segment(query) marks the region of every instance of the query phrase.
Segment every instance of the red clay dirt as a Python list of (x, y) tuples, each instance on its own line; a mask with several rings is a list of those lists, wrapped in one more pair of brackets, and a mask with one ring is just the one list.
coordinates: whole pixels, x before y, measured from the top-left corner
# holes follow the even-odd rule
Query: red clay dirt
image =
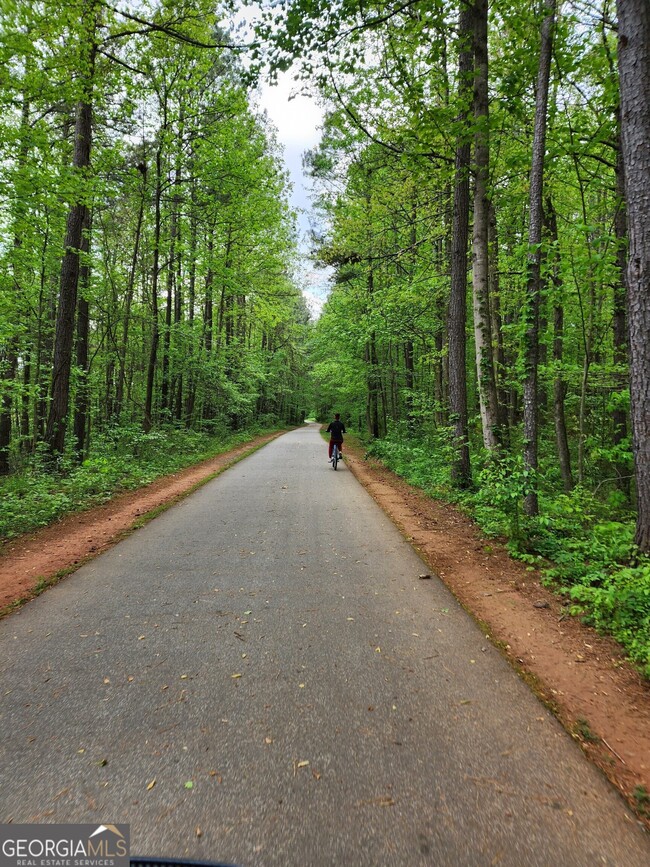
[[(642, 804), (643, 792), (650, 792), (650, 685), (625, 659), (623, 651), (613, 640), (603, 637), (568, 614), (562, 600), (540, 584), (539, 575), (511, 558), (501, 544), (485, 537), (471, 520), (448, 504), (432, 501), (374, 460), (366, 460), (360, 450), (348, 442), (345, 463), (420, 554), (433, 572), (440, 577), (554, 712), (635, 809), (640, 807), (649, 828), (648, 804)], [(108, 504), (66, 517), (52, 526), (17, 539), (0, 547), (0, 610), (37, 593), (37, 587), (57, 579), (115, 543), (150, 512), (175, 501), (246, 454), (278, 435), (274, 434), (253, 441), (193, 467), (161, 479), (137, 491), (117, 495)]]

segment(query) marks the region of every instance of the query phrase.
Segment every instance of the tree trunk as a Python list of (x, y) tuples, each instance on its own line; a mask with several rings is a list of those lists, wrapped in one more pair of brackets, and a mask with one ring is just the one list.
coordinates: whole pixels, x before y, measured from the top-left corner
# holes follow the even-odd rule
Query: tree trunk
[(560, 277), (557, 220), (557, 216), (550, 196), (547, 200), (546, 213), (550, 241), (553, 247), (552, 254), (551, 279), (554, 287), (555, 297), (553, 327), (553, 359), (556, 371), (554, 381), (553, 393), (554, 421), (557, 451), (564, 490), (568, 492), (573, 489), (573, 480), (566, 424), (565, 405), (567, 386), (561, 371), (563, 358), (564, 328), (563, 285)]
[(167, 269), (165, 317), (165, 326), (163, 342), (162, 361), (161, 406), (163, 410), (167, 411), (171, 410), (171, 348), (172, 318), (175, 274), (174, 267), (176, 252), (176, 244), (178, 228), (178, 216), (176, 206), (176, 197), (174, 195), (170, 225), (169, 258)]
[[(7, 475), (11, 471), (9, 458), (12, 438), (12, 412), (15, 396), (18, 402), (20, 392), (15, 389), (18, 366), (19, 343), (16, 335), (5, 338), (5, 346), (0, 349), (0, 390), (2, 397), (0, 404), (0, 475)], [(25, 280), (19, 254), (23, 244), (23, 233), (25, 222), (24, 204), (18, 198), (12, 211), (13, 253), (8, 261), (12, 272), (15, 300), (24, 301)], [(27, 94), (23, 93), (21, 112), (20, 145), (18, 151), (17, 167), (18, 179), (22, 180), (22, 176), (26, 169), (29, 150), (30, 104)], [(27, 437), (29, 432), (28, 388), (29, 384), (29, 348), (25, 354), (24, 372), (25, 376), (21, 405), (22, 436)], [(18, 305), (14, 310), (15, 322), (20, 322), (25, 314)], [(32, 66), (27, 58), (27, 67)]]
[(525, 495), (524, 510), (529, 517), (537, 515), (539, 510), (536, 475), (538, 464), (538, 380), (539, 322), (541, 287), (541, 252), (543, 213), (543, 181), (549, 83), (555, 12), (555, 0), (545, 0), (546, 14), (542, 26), (540, 56), (537, 84), (535, 120), (530, 180), (529, 247), (527, 273), (527, 293), (525, 315), (525, 346), (524, 353), (525, 375), (523, 394), (523, 428), (524, 444), (523, 457), (525, 470), (529, 473), (532, 489)]
[[(71, 207), (68, 216), (64, 247), (65, 251), (62, 263), (56, 324), (50, 405), (45, 435), (45, 440), (51, 452), (61, 454), (64, 448), (70, 393), (70, 379), (80, 263), (80, 254), (83, 238), (83, 229), (88, 217), (88, 206), (85, 200), (85, 190), (79, 189), (77, 202)], [(73, 165), (80, 181), (90, 165), (92, 130), (92, 95), (94, 64), (96, 52), (95, 37), (95, 21), (88, 37), (92, 42), (87, 60), (88, 64), (85, 98), (77, 104), (76, 114)], [(94, 17), (94, 0), (85, 3)]]
[(10, 471), (10, 455), (12, 424), (13, 387), (16, 375), (18, 358), (15, 351), (14, 340), (6, 350), (0, 350), (0, 378), (2, 397), (0, 404), (0, 475), (8, 475)]
[(76, 360), (79, 382), (77, 388), (74, 423), (74, 431), (77, 456), (79, 460), (83, 459), (84, 454), (90, 399), (88, 378), (89, 374), (89, 306), (88, 297), (90, 282), (90, 265), (88, 257), (90, 251), (91, 213), (87, 211), (80, 251), (84, 257), (80, 267), (79, 280), (80, 290), (77, 308), (77, 333)]
[(650, 339), (650, 237), (649, 230), (650, 208), (650, 4), (645, 0), (617, 0), (619, 23), (619, 55), (621, 125), (629, 242), (627, 278), (628, 298), (628, 320), (630, 351), (630, 381), (633, 446), (637, 494), (637, 508), (636, 543), (642, 553), (650, 553)]
[[(449, 405), (454, 449), (451, 471), (452, 483), (461, 488), (471, 485), (471, 471), (469, 447), (466, 368), (466, 343), (468, 244), (470, 182), (469, 178), (470, 158), (470, 143), (467, 132), (460, 133), (456, 145), (451, 267), (451, 285), (448, 314)], [(458, 128), (466, 130), (472, 95), (473, 55), (472, 44), (473, 18), (471, 9), (461, 1), (459, 20), (459, 76), (458, 93), (459, 105)]]
[(499, 443), (496, 382), (495, 378), (490, 311), (489, 280), (489, 205), (487, 188), (489, 175), (488, 37), (488, 0), (474, 0), (474, 45), (475, 67), (474, 90), (474, 119), (475, 123), (474, 146), (475, 172), (473, 239), (473, 311), (476, 367), (481, 420), (484, 446), (489, 451), (495, 450)]
[[(616, 178), (617, 182), (618, 204), (614, 221), (615, 234), (617, 242), (617, 262), (620, 280), (614, 284), (613, 297), (613, 359), (615, 367), (615, 388), (619, 392), (625, 388), (626, 373), (628, 369), (628, 336), (626, 310), (627, 268), (627, 225), (625, 202), (625, 179), (622, 155), (622, 148), (619, 134), (619, 144), (617, 152)], [(621, 447), (628, 435), (628, 422), (626, 409), (618, 404), (612, 414), (614, 446)], [(613, 467), (617, 478), (617, 486), (629, 502), (631, 496), (631, 491), (629, 471), (624, 462), (616, 460)]]
[(190, 197), (191, 204), (190, 209), (190, 238), (189, 261), (188, 296), (188, 326), (189, 342), (188, 355), (189, 369), (187, 386), (185, 390), (184, 408), (183, 412), (186, 426), (190, 427), (193, 419), (196, 388), (196, 382), (193, 361), (196, 350), (194, 334), (194, 329), (196, 294), (196, 264), (197, 236), (196, 189), (193, 181)]
[(497, 390), (497, 409), (498, 427), (504, 442), (509, 440), (508, 415), (508, 392), (504, 385), (506, 362), (503, 335), (501, 310), (497, 223), (494, 205), (489, 201), (488, 233), (490, 310), (492, 338), (496, 353), (494, 358), (495, 366), (495, 379)]
[[(373, 438), (379, 438), (380, 434), (379, 411), (379, 375), (375, 333), (373, 329), (366, 340), (365, 350), (367, 397), (366, 417), (368, 431)], [(372, 262), (368, 262), (367, 290), (369, 301), (369, 308), (372, 308), (372, 297), (374, 293), (374, 274)]]
[(152, 270), (151, 318), (152, 330), (147, 375), (147, 380), (143, 427), (146, 433), (151, 429), (153, 422), (153, 397), (159, 338), (158, 286), (159, 274), (161, 223), (162, 170), (162, 142), (161, 140), (156, 153), (155, 219), (153, 259)]
[(124, 392), (126, 377), (126, 362), (128, 347), (128, 339), (130, 327), (131, 309), (133, 300), (144, 214), (147, 168), (144, 162), (139, 169), (142, 175), (142, 181), (141, 196), (138, 211), (133, 249), (125, 299), (123, 324), (122, 329), (122, 343), (119, 353), (119, 367), (115, 401), (115, 414), (119, 420), (122, 411), (124, 399)]

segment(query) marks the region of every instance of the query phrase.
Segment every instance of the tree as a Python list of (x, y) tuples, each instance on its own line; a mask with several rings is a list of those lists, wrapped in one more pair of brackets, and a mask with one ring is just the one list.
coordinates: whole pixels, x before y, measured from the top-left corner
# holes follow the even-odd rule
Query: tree
[(471, 7), (461, 0), (458, 27), (459, 48), (458, 55), (458, 93), (459, 113), (457, 119), (457, 140), (456, 144), (451, 261), (450, 292), (447, 325), (448, 332), (449, 386), (450, 415), (455, 455), (452, 465), (452, 480), (458, 487), (467, 487), (471, 483), (466, 376), (466, 313), (470, 179), (470, 137), (467, 123), (473, 90), (474, 53), (473, 48), (474, 22)]
[(539, 320), (541, 285), (541, 254), (543, 215), (543, 185), (549, 85), (555, 14), (555, 0), (545, 0), (546, 13), (542, 24), (539, 66), (537, 81), (536, 103), (532, 160), (530, 176), (529, 222), (525, 343), (524, 420), (524, 465), (530, 477), (531, 487), (525, 498), (524, 508), (527, 515), (532, 516), (539, 514), (536, 473), (538, 468), (538, 378)]
[(490, 208), (488, 189), (490, 160), (489, 155), (488, 43), (488, 0), (475, 0), (473, 8), (475, 73), (474, 80), (474, 202), (473, 225), (473, 306), (475, 351), (483, 440), (485, 448), (491, 451), (496, 450), (501, 435), (499, 429), (498, 405), (493, 346), (489, 267), (489, 230)]
[(628, 304), (628, 323), (630, 339), (630, 380), (633, 447), (637, 493), (637, 510), (636, 543), (642, 553), (650, 553), (650, 339), (650, 236), (648, 227), (650, 211), (650, 7), (645, 0), (617, 0), (619, 26), (618, 55), (620, 82), (621, 130), (629, 240), (627, 280)]
[(50, 405), (45, 436), (45, 440), (52, 453), (63, 453), (69, 404), (75, 316), (84, 225), (89, 223), (88, 183), (92, 140), (92, 106), (100, 8), (98, 0), (83, 0), (79, 37), (78, 84), (79, 94), (76, 109), (73, 156), (73, 165), (75, 173), (75, 200), (71, 206), (68, 215), (60, 282), (56, 324)]

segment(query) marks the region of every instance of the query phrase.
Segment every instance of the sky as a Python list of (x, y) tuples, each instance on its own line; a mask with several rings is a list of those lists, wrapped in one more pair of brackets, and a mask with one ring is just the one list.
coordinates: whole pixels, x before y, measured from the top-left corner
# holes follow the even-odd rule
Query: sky
[(297, 211), (300, 237), (301, 264), (299, 277), (302, 289), (313, 317), (318, 316), (329, 291), (329, 276), (327, 270), (315, 269), (308, 256), (310, 246), (309, 237), (311, 203), (309, 195), (310, 181), (302, 171), (302, 156), (304, 152), (318, 144), (323, 114), (315, 100), (303, 95), (291, 96), (298, 89), (290, 73), (279, 73), (277, 85), (262, 84), (260, 91), (259, 105), (267, 114), (276, 129), (278, 141), (284, 153), (285, 164), (290, 176), (292, 186), (291, 205)]

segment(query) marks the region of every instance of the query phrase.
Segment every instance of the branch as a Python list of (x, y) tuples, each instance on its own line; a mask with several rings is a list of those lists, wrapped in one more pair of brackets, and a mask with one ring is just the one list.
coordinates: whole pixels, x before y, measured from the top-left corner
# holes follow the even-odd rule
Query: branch
[(179, 41), (196, 47), (210, 49), (229, 49), (239, 51), (259, 46), (257, 42), (247, 45), (239, 45), (228, 43), (208, 43), (194, 39), (176, 29), (169, 24), (157, 24), (146, 20), (104, 2), (105, 7), (126, 19), (142, 26), (145, 29), (125, 31), (108, 36), (106, 41), (117, 39), (132, 35), (141, 35), (149, 33), (162, 33)]
[(136, 68), (123, 61), (114, 55), (107, 51), (99, 47), (97, 51), (108, 59), (116, 63), (126, 69), (138, 75), (147, 75), (144, 71)]
[[(334, 79), (331, 68), (328, 65), (328, 69), (330, 76), (330, 80), (340, 105), (356, 127), (368, 138), (377, 145), (398, 155), (403, 155), (407, 150), (403, 147), (398, 147), (375, 136), (363, 125), (361, 121), (352, 110), (344, 101)], [(413, 156), (430, 158), (453, 164), (453, 159), (437, 152), (433, 151), (424, 151), (422, 152), (412, 152)]]

